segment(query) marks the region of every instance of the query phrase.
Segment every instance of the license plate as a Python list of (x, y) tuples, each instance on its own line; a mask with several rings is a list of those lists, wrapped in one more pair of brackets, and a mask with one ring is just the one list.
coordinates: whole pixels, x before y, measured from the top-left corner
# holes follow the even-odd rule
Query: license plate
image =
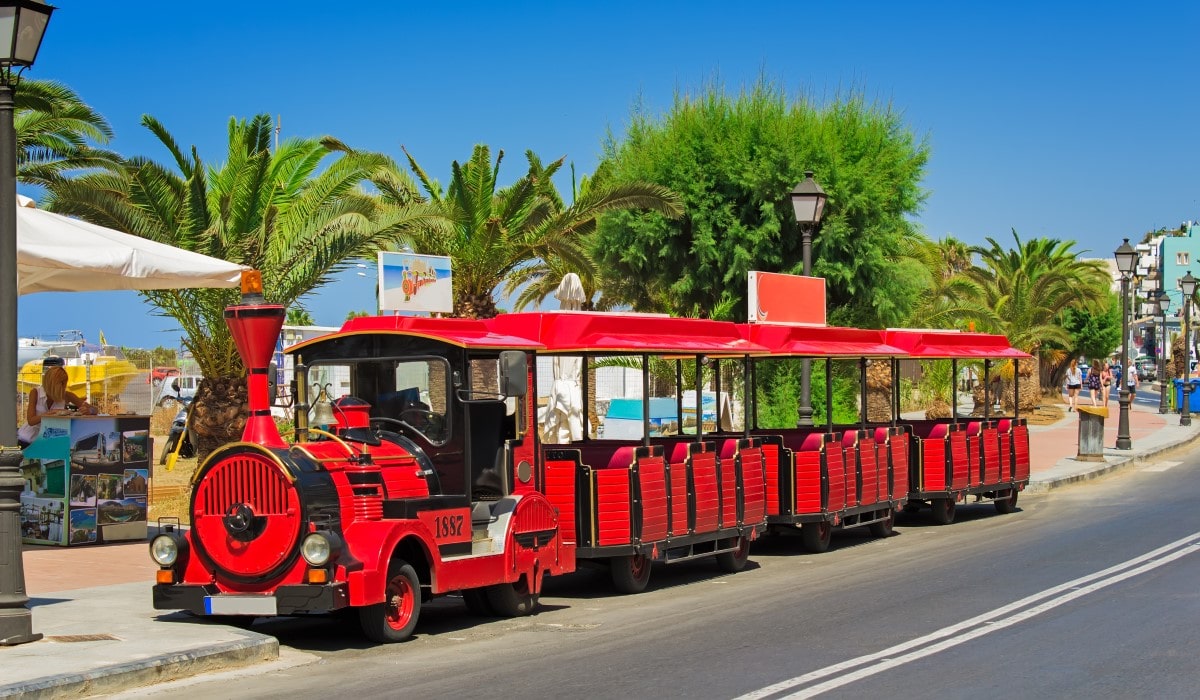
[(205, 613), (212, 615), (250, 615), (261, 616), (277, 614), (277, 607), (275, 597), (266, 595), (250, 595), (240, 596), (229, 595), (225, 596), (205, 596)]

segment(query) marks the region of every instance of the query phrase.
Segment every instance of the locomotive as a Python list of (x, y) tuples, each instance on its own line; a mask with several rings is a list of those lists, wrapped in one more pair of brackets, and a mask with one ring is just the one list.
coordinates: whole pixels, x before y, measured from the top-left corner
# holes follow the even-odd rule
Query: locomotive
[[(585, 562), (609, 570), (616, 591), (633, 594), (645, 589), (653, 566), (711, 557), (726, 572), (739, 571), (748, 561), (751, 542), (769, 532), (799, 531), (810, 551), (823, 551), (834, 528), (866, 526), (887, 537), (897, 510), (930, 507), (945, 523), (948, 508), (972, 495), (1012, 506), (1028, 478), (1028, 436), (1021, 419), (901, 423), (895, 410), (888, 425), (868, 425), (865, 404), (860, 425), (777, 429), (758, 428), (753, 371), (758, 358), (875, 359), (895, 363), (899, 357), (1022, 357), (1002, 337), (971, 333), (940, 343), (938, 334), (813, 328), (778, 329), (649, 314), (566, 312), (504, 314), (488, 321), (390, 316), (351, 319), (340, 330), (287, 348), (294, 362), (294, 436), (285, 442), (271, 416), (268, 368), (284, 317), (284, 307), (263, 302), (261, 276), (246, 274), (241, 302), (224, 315), (248, 372), (249, 417), (241, 440), (213, 451), (194, 473), (190, 506), (191, 529), (164, 521), (150, 547), (157, 570), (153, 606), (207, 616), (272, 616), (345, 611), (356, 615), (366, 637), (378, 642), (399, 642), (414, 633), (423, 600), (459, 592), (470, 612), (513, 617), (534, 611), (546, 577), (564, 575)], [(577, 359), (640, 366), (642, 377), (639, 437), (543, 434), (538, 425), (538, 357), (543, 363)], [(653, 425), (650, 413), (650, 366), (673, 367), (674, 425)], [(744, 395), (747, 414), (738, 429), (720, 407), (734, 390)], [(716, 384), (716, 416), (705, 415), (705, 386)], [(575, 367), (577, 390), (587, 397), (592, 373)], [(694, 402), (689, 426), (683, 396), (689, 383)], [(590, 425), (590, 400), (580, 404), (582, 425)]]

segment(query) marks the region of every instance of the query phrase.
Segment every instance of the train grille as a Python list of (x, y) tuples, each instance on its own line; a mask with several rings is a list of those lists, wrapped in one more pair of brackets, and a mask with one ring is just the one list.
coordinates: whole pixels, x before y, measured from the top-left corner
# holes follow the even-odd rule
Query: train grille
[(225, 514), (231, 506), (244, 503), (251, 506), (256, 515), (282, 515), (288, 513), (291, 490), (290, 485), (281, 473), (278, 466), (256, 455), (243, 455), (226, 460), (212, 469), (205, 480), (205, 487), (202, 492), (203, 500), (201, 514)]

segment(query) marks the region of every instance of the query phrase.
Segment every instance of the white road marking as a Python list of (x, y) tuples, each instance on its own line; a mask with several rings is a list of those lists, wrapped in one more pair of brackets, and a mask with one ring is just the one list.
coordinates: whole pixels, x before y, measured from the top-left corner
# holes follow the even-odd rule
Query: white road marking
[[(787, 699), (811, 697), (961, 644), (976, 638), (1021, 622), (1078, 598), (1159, 567), (1200, 550), (1200, 531), (1147, 553), (1105, 569), (1047, 589), (991, 611), (875, 653), (852, 659), (759, 689), (738, 697), (736, 700), (757, 700), (785, 693)], [(836, 674), (838, 677), (816, 685), (809, 684)]]
[(1183, 462), (1175, 461), (1165, 461), (1161, 462), (1155, 463), (1143, 468), (1141, 471), (1146, 472), (1164, 472), (1172, 468), (1181, 464)]

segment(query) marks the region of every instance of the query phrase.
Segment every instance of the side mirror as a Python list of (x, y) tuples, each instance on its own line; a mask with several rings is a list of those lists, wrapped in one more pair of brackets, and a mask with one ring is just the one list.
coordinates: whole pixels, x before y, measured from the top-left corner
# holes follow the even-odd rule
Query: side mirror
[(522, 351), (502, 351), (499, 356), (500, 378), (500, 389), (502, 394), (509, 397), (523, 397), (527, 394), (528, 361), (526, 353)]

